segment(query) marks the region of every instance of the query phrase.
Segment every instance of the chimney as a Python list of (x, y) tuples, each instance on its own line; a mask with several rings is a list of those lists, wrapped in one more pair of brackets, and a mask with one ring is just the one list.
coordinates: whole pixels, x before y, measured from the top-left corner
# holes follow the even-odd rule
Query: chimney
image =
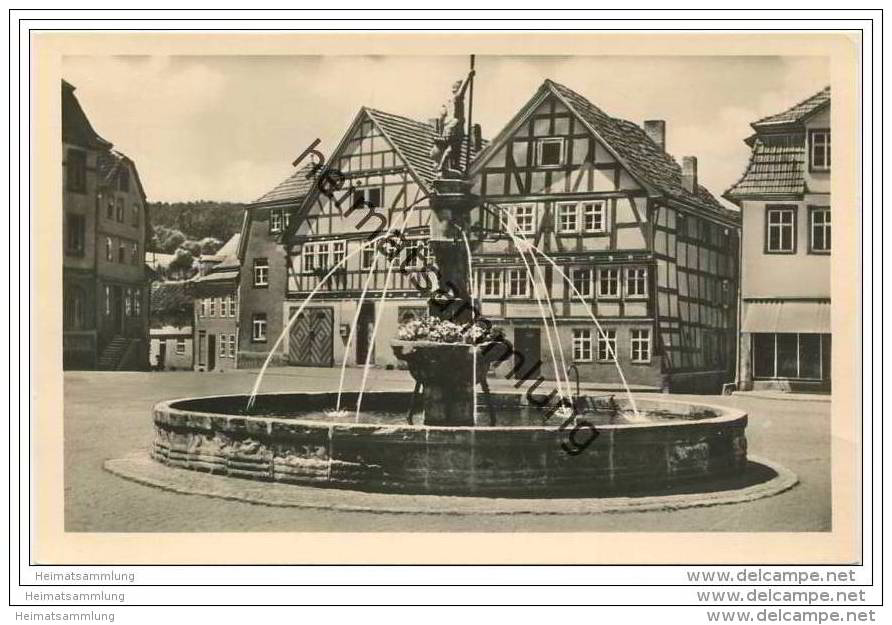
[(646, 120), (644, 123), (644, 130), (647, 136), (664, 152), (666, 148), (665, 139), (666, 124), (665, 120)]
[(472, 149), (476, 152), (480, 152), (482, 148), (482, 129), (480, 124), (473, 124), (472, 129)]
[(682, 173), (682, 185), (689, 193), (696, 193), (697, 185), (697, 158), (693, 156), (683, 156)]
[(441, 131), (439, 121), (440, 123), (440, 118), (429, 118), (428, 121), (429, 125), (433, 128), (436, 133), (440, 133)]

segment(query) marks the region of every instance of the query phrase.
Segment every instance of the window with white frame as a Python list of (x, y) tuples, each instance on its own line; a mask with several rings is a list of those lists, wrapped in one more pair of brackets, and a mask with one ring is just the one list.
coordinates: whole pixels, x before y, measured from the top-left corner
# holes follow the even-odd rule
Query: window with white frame
[(508, 297), (529, 297), (529, 280), (528, 275), (525, 269), (509, 269), (507, 277)]
[(593, 349), (593, 344), (592, 331), (589, 329), (573, 329), (573, 360), (577, 362), (588, 362), (592, 361)]
[(619, 269), (613, 268), (609, 269), (598, 269), (598, 295), (601, 297), (619, 297)]
[(557, 205), (556, 218), (556, 229), (558, 233), (577, 233), (579, 224), (578, 221), (578, 205), (575, 203), (560, 203)]
[(330, 252), (330, 246), (329, 242), (319, 242), (315, 243), (306, 243), (303, 247), (302, 254), (304, 265), (304, 272), (324, 271), (328, 269), (330, 260), (329, 256)]
[(215, 299), (213, 298), (208, 298), (208, 303), (209, 317), (215, 317), (216, 315), (216, 310)]
[(376, 261), (376, 246), (374, 243), (363, 248), (361, 255), (361, 269), (368, 270), (374, 266)]
[(553, 167), (563, 165), (565, 153), (564, 146), (564, 139), (559, 137), (555, 138), (548, 138), (540, 139), (537, 144), (537, 164), (541, 167)]
[(606, 329), (599, 332), (597, 337), (598, 359), (600, 361), (614, 361), (616, 353), (616, 330), (612, 329)]
[(795, 253), (796, 235), (796, 207), (772, 207), (767, 209), (766, 220), (766, 253)]
[(181, 355), (185, 354), (186, 348), (186, 338), (176, 338), (176, 345), (175, 350), (176, 354)]
[(220, 338), (219, 343), (219, 357), (226, 357), (227, 351), (227, 343), (225, 334), (221, 334), (219, 338)]
[(141, 313), (141, 299), (142, 295), (141, 293), (141, 289), (137, 288), (138, 289), (134, 289), (133, 302), (133, 312), (134, 316), (139, 316)]
[(270, 232), (278, 232), (282, 230), (283, 226), (283, 216), (281, 210), (270, 210)]
[(810, 152), (810, 165), (812, 170), (826, 171), (830, 169), (831, 163), (831, 136), (829, 128), (820, 130), (813, 130), (809, 132)]
[(511, 214), (513, 217), (511, 225), (515, 234), (523, 234), (521, 235), (535, 234), (536, 220), (536, 204), (523, 204), (521, 205), (515, 205), (511, 207)]
[(644, 363), (650, 362), (651, 358), (651, 345), (650, 330), (644, 329), (631, 329), (630, 334), (631, 362)]
[(420, 239), (408, 239), (404, 248), (404, 264), (406, 268), (414, 268), (419, 269), (425, 267), (428, 251), (428, 244), (426, 240)]
[(342, 261), (346, 256), (346, 241), (333, 241), (331, 244), (331, 266), (335, 266)]
[(585, 297), (591, 296), (592, 292), (592, 271), (588, 268), (575, 268), (571, 269), (572, 283), (575, 289), (574, 295), (579, 295)]
[(582, 224), (584, 233), (603, 233), (607, 232), (607, 205), (605, 201), (599, 200), (600, 201), (582, 202)]
[(235, 358), (236, 342), (236, 334), (229, 334), (229, 358)]
[(482, 273), (482, 295), (485, 297), (502, 297), (502, 274), (501, 270), (484, 270)]
[(125, 307), (125, 316), (130, 316), (132, 313), (131, 303), (132, 301), (132, 292), (130, 288), (125, 289), (124, 309)]
[(217, 298), (217, 304), (219, 312), (219, 316), (225, 318), (227, 315), (227, 306), (223, 297), (222, 296)]
[(206, 301), (203, 297), (200, 301), (199, 313), (199, 317), (203, 317), (207, 316), (207, 310)]
[(106, 261), (111, 262), (113, 261), (113, 243), (111, 237), (106, 237), (105, 248), (105, 255)]
[(106, 285), (104, 288), (105, 292), (105, 314), (110, 316), (111, 312), (111, 287)]
[(829, 207), (812, 207), (810, 210), (810, 251), (815, 252), (829, 252), (831, 249), (831, 212)]
[(265, 313), (255, 313), (252, 317), (252, 341), (259, 342), (266, 341), (267, 317)]
[(381, 187), (367, 187), (363, 188), (353, 188), (352, 204), (350, 208), (357, 208), (361, 207), (370, 208), (377, 208), (382, 206), (382, 199), (383, 193)]
[(254, 279), (253, 284), (254, 287), (265, 287), (269, 285), (269, 263), (267, 258), (255, 258), (253, 266), (253, 275)]
[(626, 268), (626, 297), (647, 297), (648, 270), (645, 268)]

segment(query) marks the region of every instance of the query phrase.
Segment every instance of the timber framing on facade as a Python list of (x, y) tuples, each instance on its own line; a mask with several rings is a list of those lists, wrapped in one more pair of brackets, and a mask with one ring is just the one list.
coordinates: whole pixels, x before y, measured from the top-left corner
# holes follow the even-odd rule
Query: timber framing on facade
[[(676, 390), (715, 387), (730, 378), (734, 351), (738, 213), (724, 208), (696, 179), (696, 159), (686, 157), (684, 169), (665, 151), (665, 122), (646, 122), (644, 127), (609, 116), (578, 93), (548, 79), (474, 162), (470, 171), (485, 208), (479, 212), (478, 225), (482, 231), (499, 231), (508, 223), (556, 261), (567, 279), (543, 263), (544, 287), (558, 316), (557, 332), (568, 363), (573, 361), (586, 381), (620, 382), (607, 345), (614, 351), (628, 379), (635, 384)], [(530, 287), (515, 285), (525, 266), (509, 236), (505, 235), (488, 236), (475, 252), (484, 314), (510, 325), (517, 342), (528, 344), (534, 360), (542, 359), (545, 377), (554, 377), (553, 365), (545, 354), (545, 331)], [(578, 294), (582, 294), (606, 332), (597, 332)], [(498, 217), (503, 210), (512, 217)]]
[[(683, 168), (665, 151), (665, 123), (657, 121), (640, 126), (608, 115), (570, 89), (548, 79), (490, 143), (474, 139), (469, 174), (482, 205), (474, 210), (473, 262), (481, 312), (506, 334), (548, 378), (559, 374), (546, 354), (549, 338), (522, 258), (505, 229), (506, 221), (557, 262), (567, 280), (545, 262), (537, 277), (555, 312), (557, 340), (568, 364), (576, 364), (583, 380), (618, 383), (615, 364), (608, 358), (611, 346), (631, 383), (652, 388), (689, 389), (715, 387), (734, 375), (739, 214), (722, 206), (697, 180), (696, 159), (686, 159)], [(403, 227), (411, 246), (404, 253), (425, 255), (429, 210), (427, 200), (433, 175), (429, 154), (436, 132), (434, 125), (363, 106), (324, 163), (344, 176), (341, 188), (332, 195), (321, 192), (310, 171), (298, 171), (251, 206), (242, 239), (241, 328), (263, 321), (269, 346), (328, 269), (360, 247), (378, 227)], [(392, 271), (371, 249), (355, 255), (320, 289), (287, 334), (276, 362), (323, 366), (342, 363), (397, 366), (388, 345), (400, 322), (427, 312), (427, 301), (403, 271)], [(249, 274), (254, 257), (269, 262), (268, 285), (257, 285)], [(350, 210), (359, 198), (377, 209), (386, 223), (368, 218), (366, 209)], [(585, 307), (574, 294), (571, 282), (606, 329), (600, 334)], [(286, 264), (280, 236), (286, 229), (293, 244)], [(262, 351), (241, 332), (240, 349)], [(348, 350), (348, 338), (354, 323), (357, 335)], [(364, 289), (368, 293), (361, 307), (357, 302)], [(512, 216), (500, 219), (502, 208)]]

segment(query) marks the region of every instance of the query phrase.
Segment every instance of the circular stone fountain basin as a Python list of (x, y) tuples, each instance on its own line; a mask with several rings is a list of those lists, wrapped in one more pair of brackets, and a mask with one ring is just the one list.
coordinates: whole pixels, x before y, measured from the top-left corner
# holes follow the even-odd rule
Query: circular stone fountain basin
[(356, 393), (344, 393), (341, 404), (347, 410), (333, 414), (337, 393), (282, 393), (258, 395), (250, 415), (244, 413), (248, 398), (244, 394), (164, 401), (154, 407), (155, 437), (152, 448), (153, 459), (170, 466), (235, 477), (323, 487), (417, 494), (518, 496), (607, 496), (666, 488), (694, 481), (707, 482), (742, 472), (746, 465), (746, 414), (735, 409), (636, 396), (639, 416), (633, 415), (625, 399), (616, 398), (615, 410), (601, 408), (592, 400), (578, 418), (597, 425), (598, 436), (582, 451), (574, 456), (566, 451), (572, 425), (561, 429), (562, 421), (555, 414), (543, 426), (538, 408), (527, 406), (524, 394), (492, 394), (498, 416), (506, 425), (471, 427), (440, 427), (406, 424), (405, 418), (410, 392), (365, 392), (359, 422), (355, 422)]

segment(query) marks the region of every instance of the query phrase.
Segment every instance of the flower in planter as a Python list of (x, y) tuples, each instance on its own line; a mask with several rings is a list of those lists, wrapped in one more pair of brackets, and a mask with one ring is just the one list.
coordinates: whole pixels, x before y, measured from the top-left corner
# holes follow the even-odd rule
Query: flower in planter
[(482, 342), (500, 340), (504, 335), (501, 329), (491, 327), (487, 324), (482, 323), (478, 320), (469, 325), (462, 325), (449, 320), (444, 320), (434, 317), (427, 316), (420, 319), (412, 319), (400, 325), (397, 331), (397, 339), (407, 341), (427, 341), (451, 344), (478, 344)]

